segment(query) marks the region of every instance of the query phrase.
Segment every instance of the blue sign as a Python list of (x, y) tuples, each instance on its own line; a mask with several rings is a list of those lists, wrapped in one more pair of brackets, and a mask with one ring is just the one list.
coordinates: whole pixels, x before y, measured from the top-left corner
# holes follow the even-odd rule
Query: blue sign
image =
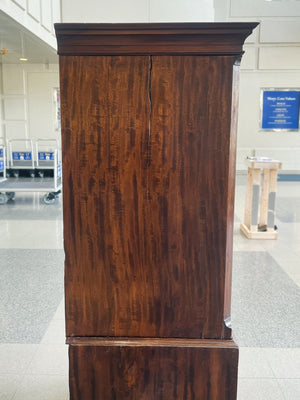
[(39, 152), (38, 155), (40, 161), (53, 161), (54, 159), (54, 152)]
[(0, 171), (4, 171), (4, 161), (2, 160), (0, 160)]
[(62, 174), (62, 165), (60, 164), (58, 165), (57, 166), (57, 177), (60, 177)]
[(32, 156), (31, 157), (31, 152), (14, 152), (12, 153), (13, 159), (13, 160), (18, 161), (30, 161)]
[(0, 152), (0, 156), (2, 159), (3, 155), (3, 149), (1, 147)]
[(300, 91), (287, 91), (283, 90), (273, 91), (263, 90), (262, 113), (262, 129), (275, 130), (277, 129), (282, 130), (299, 130), (299, 107)]

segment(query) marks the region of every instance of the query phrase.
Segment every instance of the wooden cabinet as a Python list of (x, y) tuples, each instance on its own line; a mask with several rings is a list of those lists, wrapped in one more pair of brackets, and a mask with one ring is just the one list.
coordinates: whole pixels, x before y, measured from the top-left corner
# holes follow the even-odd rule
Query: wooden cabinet
[(62, 125), (66, 316), (66, 329), (70, 360), (70, 391), (72, 400), (174, 400), (219, 400), (236, 398), (238, 350), (232, 339), (230, 324), (230, 307), (237, 101), (239, 66), (244, 41), (257, 23), (189, 23), (185, 24), (55, 24), (60, 65)]

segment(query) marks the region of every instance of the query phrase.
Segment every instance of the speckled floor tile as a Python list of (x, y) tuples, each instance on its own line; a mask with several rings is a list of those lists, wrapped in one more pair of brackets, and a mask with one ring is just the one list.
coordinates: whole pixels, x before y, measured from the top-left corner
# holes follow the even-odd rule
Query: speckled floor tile
[(238, 393), (237, 400), (285, 400), (282, 392), (276, 379), (252, 378), (241, 378), (238, 382)]
[(300, 315), (299, 311), (300, 297), (300, 292), (299, 288), (293, 281), (280, 267), (272, 257), (266, 252), (235, 252), (233, 259), (232, 313), (232, 325), (235, 335), (238, 344), (249, 347), (300, 347)]
[(21, 383), (17, 390), (13, 400), (65, 400), (68, 395), (68, 379), (66, 375), (25, 375), (22, 379)]
[(300, 379), (300, 348), (293, 349), (289, 348), (273, 348), (271, 349), (263, 349), (263, 352), (271, 367), (273, 371), (276, 378), (281, 379)]
[(20, 375), (8, 374), (0, 374), (0, 400), (12, 400), (15, 393), (17, 389), (20, 385), (21, 380), (21, 376)]
[(65, 330), (65, 324), (63, 320), (55, 319), (53, 319), (49, 325), (42, 339), (41, 344), (65, 344), (66, 337)]
[(60, 302), (55, 313), (53, 317), (53, 320), (65, 320), (65, 304), (64, 297), (63, 297)]
[(239, 365), (238, 374), (239, 378), (270, 378), (274, 379), (275, 377), (273, 370), (272, 370), (264, 352), (262, 348), (253, 348), (239, 347)]
[(293, 274), (291, 277), (296, 284), (300, 287), (300, 274), (296, 273), (298, 274)]
[(299, 400), (300, 398), (300, 379), (279, 379), (278, 382), (281, 389), (284, 395), (284, 399), (287, 400)]
[(19, 375), (24, 374), (34, 357), (38, 349), (38, 345), (26, 344), (9, 344), (0, 344), (0, 374), (12, 374)]
[(0, 249), (1, 270), (0, 291), (0, 342), (5, 343), (39, 343), (44, 335), (47, 328), (55, 313), (63, 295), (64, 255), (62, 250), (28, 250), (12, 249), (8, 250)]
[(27, 370), (27, 375), (61, 375), (68, 376), (68, 346), (64, 344), (59, 345), (55, 344), (40, 344)]
[(0, 231), (1, 238), (0, 245), (1, 249), (17, 248), (20, 249), (62, 249), (63, 245), (63, 241), (62, 237), (63, 233), (63, 225), (61, 220), (48, 221), (42, 220), (1, 220)]

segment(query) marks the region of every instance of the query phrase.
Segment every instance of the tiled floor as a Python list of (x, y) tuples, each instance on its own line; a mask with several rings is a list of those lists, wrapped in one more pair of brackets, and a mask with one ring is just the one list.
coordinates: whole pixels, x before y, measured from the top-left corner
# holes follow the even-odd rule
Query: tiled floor
[[(238, 400), (300, 400), (300, 346), (298, 345), (300, 338), (300, 328), (297, 332), (294, 342), (291, 347), (291, 341), (287, 341), (281, 333), (290, 327), (282, 327), (282, 321), (272, 328), (272, 332), (264, 332), (277, 337), (276, 347), (261, 347), (258, 338), (256, 347), (250, 347), (249, 343), (244, 343), (240, 350), (238, 396)], [(244, 176), (237, 176), (235, 209), (236, 221), (234, 235), (234, 251), (239, 252), (252, 252), (255, 258), (255, 252), (262, 252), (267, 253), (262, 257), (268, 260), (269, 255), (280, 268), (283, 274), (277, 274), (278, 280), (284, 278), (284, 283), (295, 284), (295, 287), (290, 286), (296, 295), (298, 303), (287, 305), (286, 311), (288, 315), (295, 307), (298, 316), (300, 312), (299, 293), (300, 283), (300, 206), (299, 202), (300, 194), (300, 182), (278, 182), (277, 197), (278, 206), (276, 221), (278, 228), (278, 240), (248, 240), (239, 233), (239, 224), (243, 219), (246, 189)], [(253, 327), (258, 326), (258, 319), (261, 324), (261, 309), (258, 309), (256, 315), (253, 315)], [(245, 326), (234, 326), (233, 320), (233, 329), (241, 332), (240, 336), (245, 335)], [(257, 285), (253, 289), (253, 302), (257, 294), (256, 288), (261, 284), (256, 275)], [(272, 313), (273, 320), (277, 317), (275, 304)], [(260, 267), (265, 270), (270, 267), (269, 263)], [(249, 263), (252, 272), (258, 271)], [(288, 324), (294, 324), (294, 320), (289, 320)], [(237, 276), (236, 265), (234, 265), (234, 272)], [(233, 293), (233, 302), (237, 294)], [(268, 296), (264, 300), (268, 304)], [(253, 305), (249, 303), (248, 309)], [(284, 302), (284, 297), (279, 299)], [(269, 279), (274, 278), (270, 275)]]
[[(0, 207), (0, 269), (1, 273), (0, 288), (0, 333), (0, 400), (68, 400), (68, 372), (67, 347), (64, 343), (64, 309), (61, 286), (63, 278), (61, 200), (55, 205), (46, 206), (40, 200), (39, 195), (18, 194), (15, 201)], [(278, 241), (248, 240), (239, 233), (239, 224), (243, 220), (246, 176), (238, 176), (236, 190), (234, 245), (233, 310), (233, 327), (240, 350), (238, 400), (300, 400), (300, 332), (298, 328), (300, 311), (300, 182), (279, 182), (277, 201), (278, 206), (276, 223), (278, 227), (279, 236)], [(32, 279), (24, 272), (31, 267)], [(38, 302), (43, 305), (39, 308), (34, 305)], [(51, 280), (47, 277), (51, 269)], [(32, 260), (28, 266), (28, 259)]]

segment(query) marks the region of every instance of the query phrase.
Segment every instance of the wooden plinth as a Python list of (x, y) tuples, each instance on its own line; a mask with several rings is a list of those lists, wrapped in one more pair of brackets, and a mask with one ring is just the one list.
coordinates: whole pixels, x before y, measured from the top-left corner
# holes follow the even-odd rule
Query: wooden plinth
[(238, 350), (233, 341), (205, 340), (159, 339), (115, 339), (111, 340), (95, 338), (86, 339), (74, 338), (70, 340), (70, 392), (72, 400), (90, 399), (95, 400), (224, 400), (236, 398)]

